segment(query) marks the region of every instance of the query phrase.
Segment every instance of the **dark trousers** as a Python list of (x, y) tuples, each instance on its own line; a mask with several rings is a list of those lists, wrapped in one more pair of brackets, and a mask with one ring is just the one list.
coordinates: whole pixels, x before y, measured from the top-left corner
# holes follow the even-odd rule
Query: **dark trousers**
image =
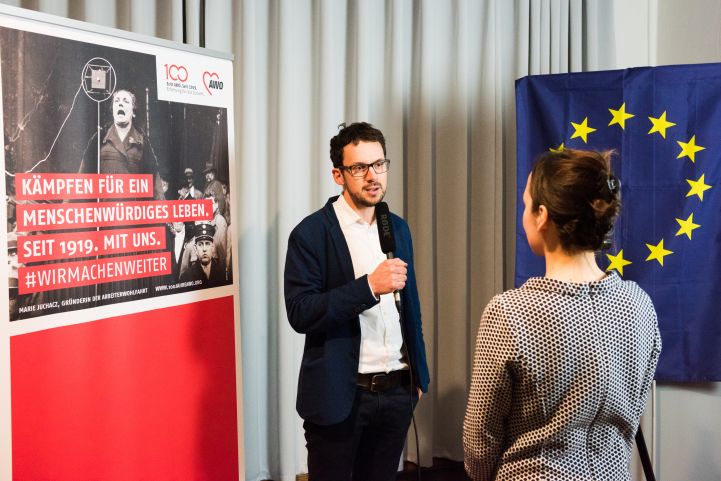
[(418, 399), (417, 392), (413, 389), (411, 405), (411, 386), (400, 384), (386, 391), (374, 392), (358, 387), (350, 417), (338, 424), (325, 426), (304, 422), (308, 453), (309, 481), (391, 481), (395, 480), (403, 447), (411, 419), (411, 411)]

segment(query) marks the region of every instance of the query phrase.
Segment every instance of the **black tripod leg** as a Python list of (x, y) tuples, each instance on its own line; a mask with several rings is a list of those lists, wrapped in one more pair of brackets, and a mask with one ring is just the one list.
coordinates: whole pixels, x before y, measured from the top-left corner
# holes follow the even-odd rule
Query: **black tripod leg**
[(647, 481), (656, 481), (654, 474), (653, 469), (647, 448), (643, 434), (640, 425), (635, 436), (636, 444), (638, 449), (641, 462), (645, 476)]

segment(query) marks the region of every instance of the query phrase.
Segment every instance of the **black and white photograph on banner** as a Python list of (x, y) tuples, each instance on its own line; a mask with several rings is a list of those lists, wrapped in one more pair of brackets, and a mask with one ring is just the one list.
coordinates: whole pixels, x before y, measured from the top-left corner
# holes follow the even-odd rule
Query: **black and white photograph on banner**
[[(156, 56), (0, 27), (2, 96), (9, 275), (10, 321), (187, 291), (233, 284), (227, 110), (223, 108), (158, 100)], [(47, 214), (70, 216), (80, 212), (98, 217), (93, 221), (42, 226), (39, 222)], [(103, 195), (86, 188), (84, 196), (79, 186), (112, 181), (127, 191), (114, 197), (112, 188)], [(144, 213), (130, 221), (124, 216), (108, 217), (96, 206), (132, 210)], [(138, 183), (147, 187), (136, 195), (128, 194), (126, 186)], [(151, 205), (160, 215), (149, 215)], [(183, 214), (170, 214), (183, 206)]]

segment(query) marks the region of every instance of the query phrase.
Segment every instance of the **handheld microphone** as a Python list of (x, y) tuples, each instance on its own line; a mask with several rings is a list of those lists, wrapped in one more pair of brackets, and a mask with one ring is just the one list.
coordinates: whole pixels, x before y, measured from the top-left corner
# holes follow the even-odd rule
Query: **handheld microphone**
[(384, 202), (379, 202), (375, 208), (376, 219), (378, 226), (378, 230), (381, 249), (384, 254), (390, 259), (394, 258), (395, 243), (388, 204)]
[[(392, 223), (388, 206), (386, 202), (379, 202), (375, 208), (375, 212), (381, 249), (388, 259), (394, 259), (395, 244)], [(401, 299), (398, 291), (394, 291), (393, 295), (395, 300), (396, 306), (400, 313), (401, 309)]]

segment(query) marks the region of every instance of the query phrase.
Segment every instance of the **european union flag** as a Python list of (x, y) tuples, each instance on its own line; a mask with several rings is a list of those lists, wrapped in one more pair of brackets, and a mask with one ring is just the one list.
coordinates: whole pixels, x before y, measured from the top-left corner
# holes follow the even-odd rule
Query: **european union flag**
[(651, 297), (658, 313), (663, 349), (656, 375), (656, 379), (679, 381), (721, 381), (721, 64), (702, 64), (524, 77), (516, 82), (517, 134), (517, 185), (516, 286), (530, 277), (544, 274), (543, 259), (534, 256), (528, 247), (522, 227), (522, 196), (528, 174), (535, 158), (548, 149), (615, 149), (618, 154), (613, 161), (613, 169), (622, 182), (622, 212), (616, 224), (612, 250), (598, 254), (599, 265), (606, 270), (616, 269), (623, 278), (636, 281)]

